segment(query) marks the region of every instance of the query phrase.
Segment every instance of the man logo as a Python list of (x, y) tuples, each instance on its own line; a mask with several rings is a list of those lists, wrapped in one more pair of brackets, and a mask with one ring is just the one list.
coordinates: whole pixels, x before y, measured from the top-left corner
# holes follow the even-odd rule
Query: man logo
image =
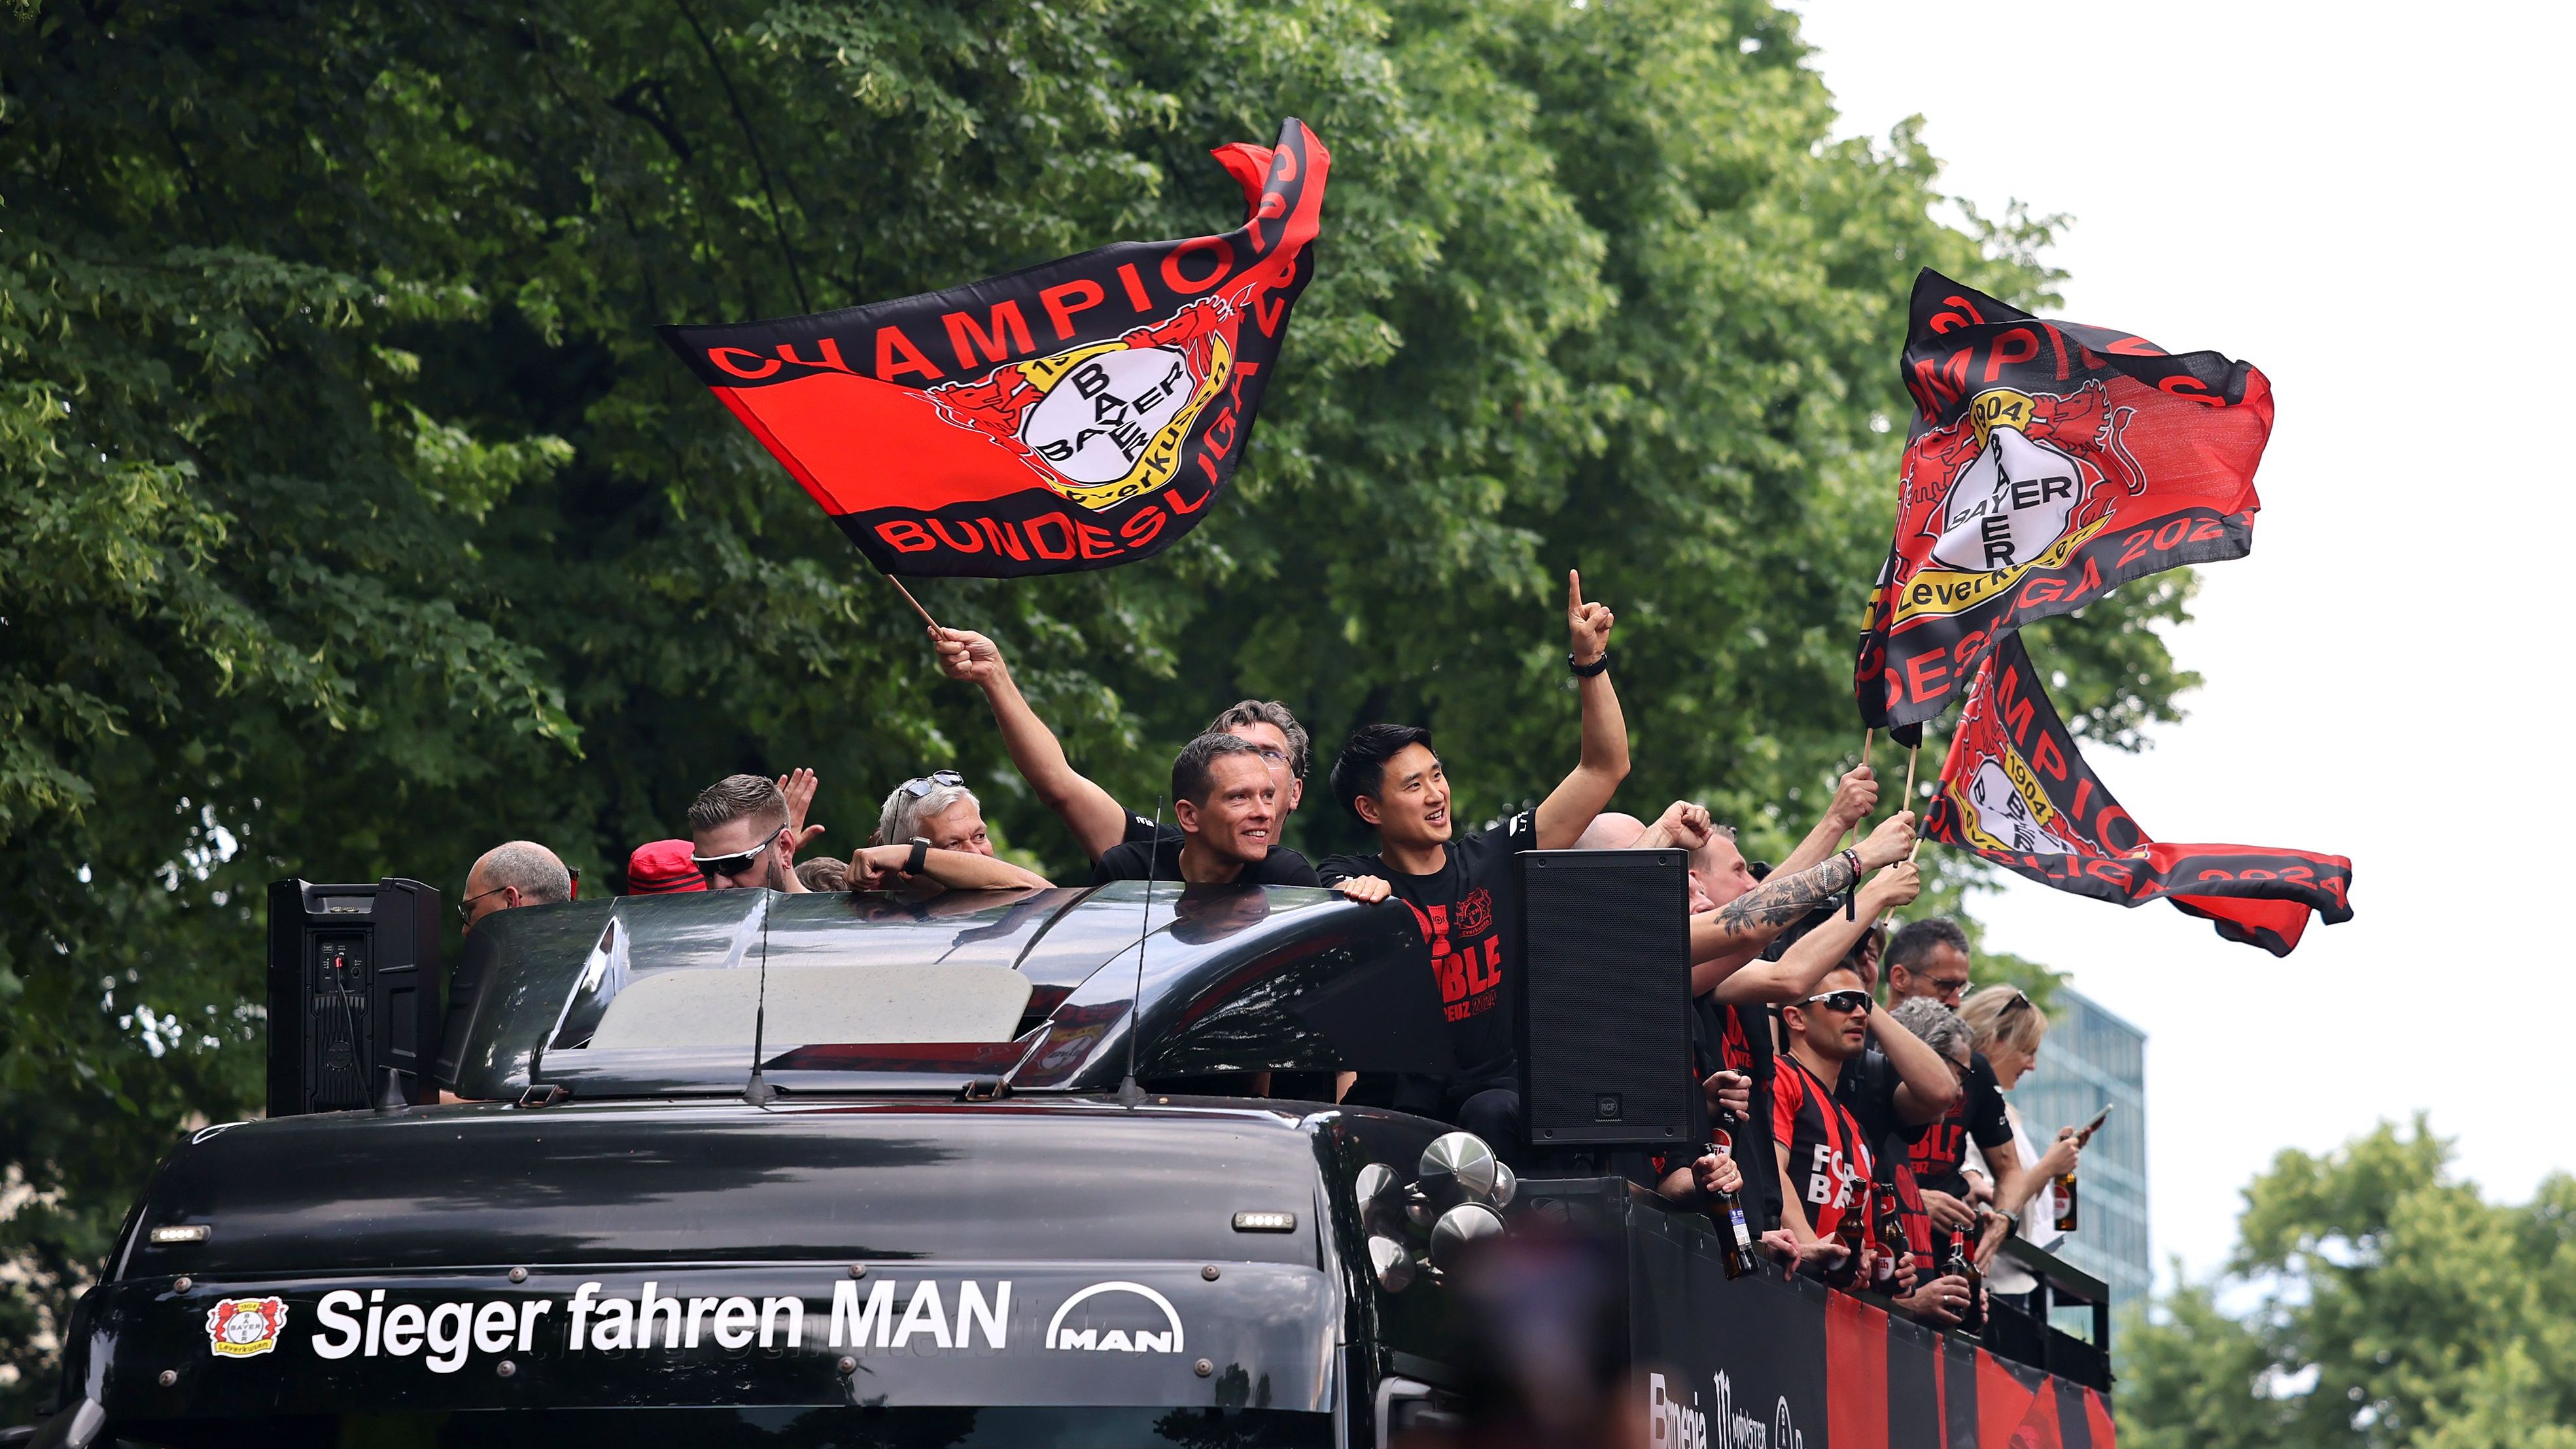
[[(1049, 1350), (1144, 1352), (1178, 1354), (1184, 1350), (1182, 1322), (1170, 1301), (1151, 1288), (1133, 1282), (1115, 1281), (1088, 1286), (1065, 1301), (1049, 1321), (1043, 1344)], [(1089, 1299), (1104, 1293), (1124, 1293), (1144, 1298), (1157, 1308), (1168, 1327), (1166, 1332), (1140, 1328), (1101, 1328), (1094, 1326), (1066, 1330), (1063, 1326), (1068, 1314)]]

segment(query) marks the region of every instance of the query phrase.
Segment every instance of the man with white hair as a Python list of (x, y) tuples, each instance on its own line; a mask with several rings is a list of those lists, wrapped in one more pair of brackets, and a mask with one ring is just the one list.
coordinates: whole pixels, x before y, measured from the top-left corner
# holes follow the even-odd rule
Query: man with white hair
[(468, 873), (458, 907), (465, 933), (470, 934), (478, 923), (495, 912), (525, 906), (563, 902), (572, 899), (572, 879), (568, 868), (550, 849), (533, 841), (516, 840), (494, 847), (479, 858)]
[(886, 797), (871, 845), (903, 844), (917, 838), (929, 840), (932, 849), (961, 851), (989, 856), (995, 855), (977, 797), (957, 770), (942, 769), (902, 782)]

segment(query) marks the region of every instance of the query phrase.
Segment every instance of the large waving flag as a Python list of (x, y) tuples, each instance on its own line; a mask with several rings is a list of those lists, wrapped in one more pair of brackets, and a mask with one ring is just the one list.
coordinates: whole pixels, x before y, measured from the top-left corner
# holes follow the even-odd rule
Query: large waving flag
[(1925, 815), (1924, 837), (1968, 850), (2046, 885), (2127, 906), (2158, 898), (2214, 922), (2220, 935), (2286, 956), (2300, 940), (2312, 910), (2330, 924), (2348, 920), (2351, 862), (2343, 857), (2231, 844), (2168, 844), (2152, 841), (2087, 766), (2016, 636), (2008, 636), (1990, 650), (1970, 690), (1941, 776), (1940, 791)]
[(1012, 576), (1110, 567), (1156, 554), (1195, 524), (1242, 458), (1296, 298), (1311, 277), (1330, 154), (1301, 121), (1285, 121), (1275, 149), (1234, 143), (1212, 153), (1244, 189), (1249, 217), (1225, 235), (1110, 246), (959, 288), (817, 315), (743, 324), (661, 327), (663, 338), (883, 571), (910, 576)]
[(1973, 676), (1987, 648), (2028, 619), (2074, 611), (2125, 581), (2174, 567), (2246, 554), (2259, 501), (2251, 483), (2270, 431), (2274, 405), (2261, 371), (2213, 352), (2174, 354), (2116, 330), (2037, 318), (1926, 269), (1917, 277), (1901, 369), (1918, 409), (1905, 454), (1896, 536), (1877, 585), (1856, 665), (1855, 689), (1865, 723), (1876, 728), (1911, 726), (1938, 715)]

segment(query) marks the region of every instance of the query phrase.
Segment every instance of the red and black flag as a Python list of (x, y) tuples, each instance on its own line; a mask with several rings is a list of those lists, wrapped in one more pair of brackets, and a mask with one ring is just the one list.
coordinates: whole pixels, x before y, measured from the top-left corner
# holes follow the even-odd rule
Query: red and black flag
[(2128, 906), (2159, 898), (2214, 922), (2220, 935), (2286, 956), (2300, 940), (2312, 910), (2330, 924), (2349, 920), (2350, 861), (2343, 857), (2231, 844), (2166, 844), (2153, 841), (2091, 772), (2045, 691), (2017, 636), (2007, 636), (1989, 652), (1970, 690), (1942, 773), (1940, 789), (1925, 816), (1924, 837), (1965, 849), (2047, 885)]
[(1276, 148), (1231, 143), (1212, 153), (1244, 189), (1249, 217), (1226, 234), (1111, 246), (954, 289), (822, 314), (755, 323), (661, 327), (660, 334), (881, 570), (897, 575), (998, 577), (1104, 568), (1156, 554), (1194, 525), (1242, 458), (1295, 301), (1311, 277), (1330, 154), (1301, 121), (1285, 121)]
[(2213, 352), (2173, 354), (2118, 330), (2037, 318), (1926, 269), (1917, 277), (1901, 371), (1917, 410), (1904, 456), (1896, 537), (1876, 587), (1856, 664), (1855, 689), (1866, 725), (1899, 728), (1936, 717), (1973, 676), (1986, 649), (2026, 620), (2074, 611), (2125, 581), (2179, 566), (2244, 556), (2259, 503), (2252, 481), (2273, 421), (2272, 391), (2259, 369)]

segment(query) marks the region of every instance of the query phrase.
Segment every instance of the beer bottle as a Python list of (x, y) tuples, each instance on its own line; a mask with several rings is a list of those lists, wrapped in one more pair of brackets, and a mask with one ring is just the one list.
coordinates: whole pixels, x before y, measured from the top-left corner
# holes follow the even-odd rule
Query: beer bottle
[[(1721, 1192), (1713, 1196), (1710, 1213), (1718, 1232), (1725, 1275), (1730, 1280), (1756, 1275), (1760, 1270), (1739, 1192)], [(1723, 1129), (1712, 1133), (1713, 1140), (1703, 1147), (1701, 1156), (1731, 1156), (1731, 1134)], [(1732, 1114), (1727, 1114), (1725, 1120), (1732, 1125)]]
[[(2059, 1208), (2055, 1225), (2060, 1232), (2077, 1231), (2079, 1220), (2076, 1168), (2071, 1167), (2056, 1178), (2055, 1183), (2059, 1198)], [(2090, 1139), (2111, 1114), (2107, 1105), (2093, 1120), (2075, 1134), (2074, 1142), (2079, 1149), (2089, 1144)]]
[(1984, 1314), (1981, 1301), (1982, 1277), (1968, 1248), (1965, 1234), (1954, 1230), (1949, 1234), (1948, 1245), (1940, 1264), (1942, 1275), (1960, 1277), (1967, 1283), (1967, 1300), (1960, 1310), (1959, 1330), (1972, 1334), (1981, 1334), (1984, 1327)]
[(1911, 1252), (1903, 1221), (1900, 1204), (1891, 1184), (1882, 1181), (1875, 1186), (1876, 1210), (1873, 1221), (1883, 1255), (1874, 1272), (1874, 1282), (1880, 1291), (1892, 1295), (1896, 1290), (1897, 1254)]
[(1846, 1249), (1846, 1257), (1826, 1275), (1829, 1285), (1847, 1288), (1857, 1280), (1866, 1242), (1866, 1215), (1868, 1204), (1866, 1184), (1856, 1179), (1844, 1185), (1855, 1199), (1844, 1207), (1836, 1228), (1836, 1240)]

